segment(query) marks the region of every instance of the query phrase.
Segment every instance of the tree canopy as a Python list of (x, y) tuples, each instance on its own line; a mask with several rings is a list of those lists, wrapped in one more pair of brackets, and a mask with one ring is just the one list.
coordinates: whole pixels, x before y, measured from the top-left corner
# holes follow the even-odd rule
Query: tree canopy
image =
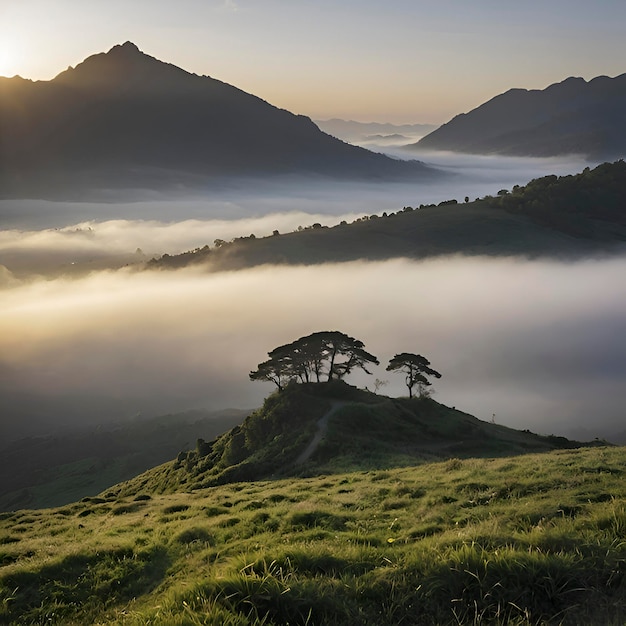
[(427, 377), (430, 376), (437, 378), (441, 378), (441, 374), (430, 367), (430, 361), (421, 355), (409, 353), (401, 353), (394, 356), (390, 361), (386, 369), (388, 371), (400, 371), (406, 374), (405, 382), (409, 390), (409, 397), (413, 398), (413, 388), (416, 384), (420, 389), (420, 395), (422, 395), (421, 389), (431, 385)]
[(286, 382), (293, 380), (304, 382), (320, 382), (324, 379), (328, 381), (342, 379), (356, 369), (361, 369), (370, 374), (367, 368), (369, 364), (379, 365), (379, 360), (365, 350), (363, 342), (338, 331), (318, 331), (276, 348), (268, 353), (269, 359), (258, 365), (256, 370), (250, 372), (250, 379), (274, 382), (280, 391)]

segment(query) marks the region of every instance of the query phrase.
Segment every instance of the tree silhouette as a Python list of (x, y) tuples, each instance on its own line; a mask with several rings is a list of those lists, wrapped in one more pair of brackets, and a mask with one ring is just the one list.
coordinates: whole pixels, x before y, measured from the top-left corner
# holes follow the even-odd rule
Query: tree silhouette
[(379, 364), (378, 359), (364, 349), (364, 343), (339, 331), (320, 331), (300, 338), (290, 343), (278, 347), (268, 353), (269, 360), (259, 364), (257, 370), (250, 372), (250, 380), (263, 380), (274, 382), (280, 391), (288, 380), (297, 380), (301, 382), (321, 382), (324, 376), (328, 382), (337, 379), (341, 379), (356, 369), (362, 369), (369, 374), (367, 367), (370, 364)]
[(283, 389), (284, 384), (292, 377), (287, 364), (278, 359), (270, 359), (270, 360), (260, 363), (255, 371), (251, 371), (249, 375), (250, 379), (254, 381), (266, 381), (275, 383), (279, 391)]
[(390, 361), (386, 369), (388, 371), (400, 371), (406, 374), (405, 382), (409, 390), (409, 397), (413, 398), (413, 387), (416, 385), (423, 387), (432, 385), (426, 376), (441, 378), (441, 374), (430, 367), (430, 361), (424, 357), (420, 355), (409, 353), (401, 353), (394, 356)]

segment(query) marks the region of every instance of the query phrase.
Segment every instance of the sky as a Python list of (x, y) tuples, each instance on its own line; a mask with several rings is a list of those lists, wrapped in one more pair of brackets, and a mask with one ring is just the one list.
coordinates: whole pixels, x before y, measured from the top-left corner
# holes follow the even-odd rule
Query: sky
[(441, 124), (512, 87), (540, 89), (571, 76), (581, 76), (588, 80), (599, 75), (616, 76), (626, 71), (626, 39), (622, 33), (626, 18), (626, 3), (622, 0), (525, 0), (315, 0), (132, 0), (0, 0), (0, 74), (46, 81), (89, 56), (130, 40), (146, 53), (192, 72), (223, 80), (285, 109), (317, 119), (341, 118), (365, 121)]

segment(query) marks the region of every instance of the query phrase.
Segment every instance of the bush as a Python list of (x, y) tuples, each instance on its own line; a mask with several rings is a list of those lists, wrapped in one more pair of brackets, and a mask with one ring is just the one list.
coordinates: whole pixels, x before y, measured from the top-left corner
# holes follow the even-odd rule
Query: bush
[(212, 546), (216, 543), (213, 536), (207, 529), (200, 527), (193, 527), (183, 531), (176, 536), (175, 541), (181, 544), (189, 544), (197, 542), (207, 543), (208, 545)]

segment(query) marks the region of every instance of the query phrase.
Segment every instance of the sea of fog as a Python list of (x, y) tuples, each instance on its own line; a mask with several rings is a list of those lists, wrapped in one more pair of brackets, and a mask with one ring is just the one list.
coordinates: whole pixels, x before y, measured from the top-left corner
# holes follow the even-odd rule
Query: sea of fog
[[(399, 210), (405, 206), (435, 203), (453, 198), (463, 203), (465, 196), (474, 199), (549, 174), (561, 175), (579, 172), (589, 164), (579, 158), (561, 158), (539, 159), (460, 155), (449, 153), (420, 153), (419, 158), (445, 172), (447, 177), (430, 183), (396, 184), (370, 183), (341, 183), (324, 180), (314, 182), (293, 178), (258, 180), (240, 180), (211, 191), (202, 196), (169, 195), (137, 190), (132, 192), (102, 191), (107, 202), (66, 202), (43, 200), (0, 200), (0, 264), (12, 270), (46, 273), (73, 264), (91, 262), (98, 267), (118, 261), (118, 265), (167, 253), (174, 254), (213, 243), (216, 239), (228, 240), (246, 235), (267, 236), (275, 231), (288, 232), (316, 223), (332, 226), (342, 220), (351, 221), (360, 216)], [(397, 148), (396, 157), (415, 158), (415, 153)]]
[[(50, 432), (72, 419), (81, 424), (195, 408), (254, 408), (273, 389), (271, 384), (249, 382), (248, 375), (273, 347), (317, 330), (338, 329), (360, 339), (382, 361), (371, 377), (355, 373), (348, 381), (372, 389), (374, 378), (389, 382), (380, 391), (388, 395), (406, 395), (402, 376), (384, 371), (387, 361), (399, 351), (423, 353), (444, 376), (435, 383), (436, 400), (486, 419), (517, 428), (582, 438), (611, 437), (622, 431), (626, 397), (626, 258), (591, 259), (575, 262), (457, 257), (420, 261), (402, 259), (304, 267), (267, 267), (211, 274), (205, 267), (166, 272), (100, 269), (70, 278), (46, 271), (49, 264), (81, 263), (97, 257), (116, 259), (123, 255), (172, 253), (240, 235), (284, 232), (316, 221), (331, 224), (340, 219), (456, 197), (484, 195), (543, 174), (577, 172), (586, 164), (575, 161), (441, 157), (445, 166), (458, 171), (458, 177), (440, 186), (338, 186), (321, 189), (292, 187), (254, 192), (248, 188), (219, 198), (139, 201), (99, 204), (2, 201), (0, 208), (4, 228), (0, 235), (0, 323), (0, 393), (5, 409), (1, 412), (0, 437)], [(30, 274), (13, 270), (30, 265)]]

